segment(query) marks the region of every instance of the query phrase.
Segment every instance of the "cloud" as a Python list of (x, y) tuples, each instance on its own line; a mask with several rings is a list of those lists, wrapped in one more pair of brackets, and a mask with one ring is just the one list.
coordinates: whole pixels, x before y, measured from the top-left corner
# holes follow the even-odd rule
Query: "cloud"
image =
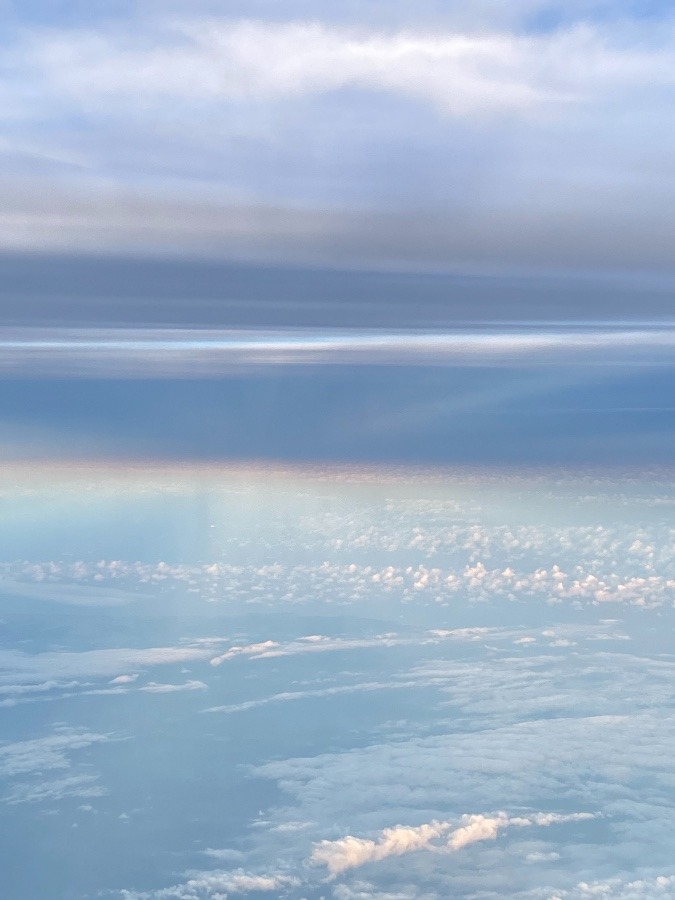
[[(117, 739), (111, 734), (103, 734), (66, 726), (56, 727), (54, 733), (46, 737), (0, 745), (0, 775), (11, 783), (8, 791), (0, 800), (10, 805), (60, 800), (66, 797), (100, 797), (108, 791), (99, 783), (99, 776), (88, 768), (83, 772), (77, 770), (70, 756), (79, 751)], [(46, 772), (58, 772), (60, 777), (45, 780)]]
[(323, 840), (312, 851), (311, 862), (325, 865), (333, 877), (347, 870), (358, 867), (370, 862), (378, 862), (390, 856), (398, 856), (411, 852), (428, 848), (432, 841), (442, 835), (450, 827), (448, 823), (440, 822), (433, 822), (416, 827), (398, 826), (385, 829), (377, 841), (359, 838), (350, 835), (335, 841)]
[(14, 679), (30, 681), (38, 678), (60, 676), (115, 676), (120, 670), (176, 664), (208, 658), (210, 654), (208, 649), (197, 647), (160, 647), (156, 648), (113, 648), (78, 652), (66, 651), (29, 654), (12, 650), (0, 650), (0, 668), (12, 672)]
[(207, 685), (202, 681), (198, 680), (189, 680), (182, 684), (173, 684), (150, 682), (138, 689), (141, 691), (152, 693), (171, 693), (185, 691), (203, 690), (207, 689)]
[(255, 657), (261, 657), (266, 655), (269, 651), (274, 650), (279, 647), (278, 643), (271, 640), (247, 645), (237, 645), (232, 647), (225, 653), (211, 659), (209, 663), (213, 666), (218, 666), (224, 662), (241, 655)]
[(528, 35), (505, 32), (477, 33), (401, 30), (387, 32), (331, 26), (317, 22), (284, 22), (193, 18), (168, 20), (145, 32), (117, 27), (104, 31), (77, 29), (37, 33), (23, 49), (22, 64), (49, 84), (51, 92), (90, 108), (102, 98), (148, 107), (149, 101), (200, 102), (291, 99), (350, 87), (403, 94), (432, 104), (443, 114), (484, 117), (500, 113), (526, 113), (539, 106), (551, 113), (551, 105), (587, 101), (602, 91), (673, 84), (670, 50), (672, 38), (668, 27), (658, 40), (639, 44), (637, 27), (633, 38), (588, 24)]
[(671, 16), (648, 20), (630, 12), (594, 18), (584, 5), (562, 10), (557, 27), (533, 28), (532, 20), (551, 11), (534, 2), (512, 18), (483, 3), (484, 23), (479, 29), (457, 21), (423, 24), (372, 22), (365, 7), (352, 7), (351, 22), (318, 21), (315, 7), (302, 12), (312, 18), (285, 22), (277, 9), (258, 19), (192, 15), (120, 16), (79, 26), (23, 29), (10, 38), (0, 104), (7, 134), (2, 151), (8, 163), (0, 222), (0, 246), (13, 248), (156, 253), (365, 266), (496, 271), (527, 269), (673, 269), (668, 240), (673, 160), (667, 152), (674, 30)]
[(672, 898), (675, 887), (675, 874), (660, 874), (628, 881), (624, 878), (618, 877), (612, 877), (605, 880), (581, 881), (571, 889), (539, 889), (523, 894), (523, 898), (557, 900), (586, 900), (586, 898), (609, 898), (609, 900), (653, 900), (657, 898)]
[(190, 877), (183, 883), (151, 892), (137, 892), (124, 890), (120, 893), (125, 900), (170, 900), (170, 898), (181, 898), (202, 896), (219, 900), (223, 900), (230, 894), (244, 894), (252, 892), (280, 892), (298, 885), (300, 881), (294, 877), (281, 874), (266, 875), (252, 874), (240, 869), (233, 871), (221, 871), (189, 873)]
[(466, 815), (462, 817), (463, 824), (452, 832), (448, 839), (448, 848), (454, 851), (463, 849), (473, 843), (490, 840), (495, 840), (502, 831), (513, 826), (518, 827), (537, 826), (542, 827), (569, 822), (586, 821), (596, 817), (591, 813), (558, 814), (552, 813), (539, 813), (529, 816), (508, 817), (506, 813), (500, 812), (496, 816), (472, 815)]
[[(5, 363), (16, 373), (85, 377), (196, 376), (215, 377), (260, 365), (425, 365), (462, 366), (490, 365), (515, 366), (537, 365), (549, 367), (571, 362), (613, 365), (642, 362), (652, 365), (667, 362), (675, 347), (675, 331), (664, 324), (658, 330), (637, 325), (630, 330), (602, 330), (552, 328), (524, 331), (483, 330), (479, 333), (433, 333), (399, 334), (355, 330), (338, 333), (323, 331), (223, 331), (148, 329), (0, 329), (0, 341)], [(96, 592), (87, 592), (75, 584), (66, 586), (55, 584), (48, 599), (80, 605), (115, 605), (137, 599), (128, 593), (99, 586)], [(42, 596), (31, 584), (17, 583), (17, 593)], [(105, 573), (97, 573), (103, 581)]]
[(304, 700), (316, 698), (339, 696), (347, 694), (378, 691), (397, 690), (406, 687), (415, 687), (419, 685), (414, 679), (409, 681), (373, 682), (365, 682), (348, 685), (343, 685), (327, 688), (311, 689), (300, 691), (287, 691), (274, 694), (256, 700), (244, 701), (240, 703), (211, 707), (203, 711), (209, 713), (236, 713), (266, 706), (270, 704)]
[(348, 870), (373, 862), (379, 862), (391, 856), (398, 856), (421, 850), (434, 850), (439, 853), (443, 848), (436, 841), (450, 831), (446, 846), (448, 850), (457, 852), (476, 842), (495, 840), (506, 828), (532, 826), (547, 827), (554, 824), (589, 820), (596, 817), (591, 813), (558, 814), (554, 813), (537, 813), (530, 816), (509, 817), (504, 811), (488, 817), (481, 814), (462, 815), (462, 824), (455, 829), (450, 822), (436, 821), (414, 827), (397, 825), (383, 830), (377, 840), (359, 838), (350, 835), (335, 841), (323, 840), (315, 846), (311, 856), (311, 863), (325, 865), (332, 876), (336, 876)]
[(11, 805), (22, 803), (34, 803), (59, 801), (67, 797), (83, 798), (100, 797), (106, 794), (107, 790), (98, 783), (98, 776), (83, 774), (42, 782), (16, 785), (8, 794), (2, 797), (2, 801)]
[(500, 831), (508, 827), (509, 821), (507, 815), (502, 813), (495, 817), (488, 817), (481, 815), (468, 815), (462, 818), (467, 822), (451, 833), (448, 842), (448, 847), (453, 850), (459, 850), (475, 842), (496, 839)]
[(435, 895), (420, 894), (419, 890), (413, 887), (406, 890), (381, 891), (371, 884), (359, 881), (352, 885), (338, 884), (333, 889), (333, 896), (338, 900), (435, 900)]
[(47, 737), (8, 743), (0, 745), (0, 774), (4, 777), (15, 777), (55, 769), (65, 769), (69, 767), (69, 754), (73, 751), (88, 748), (94, 744), (107, 743), (113, 736), (80, 729), (66, 727)]

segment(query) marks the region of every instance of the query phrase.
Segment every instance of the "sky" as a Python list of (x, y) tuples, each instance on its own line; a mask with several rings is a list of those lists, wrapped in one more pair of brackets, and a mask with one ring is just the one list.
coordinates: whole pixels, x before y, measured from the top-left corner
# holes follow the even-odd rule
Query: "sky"
[(218, 0), (0, 0), (0, 832), (0, 894), (12, 900), (224, 900), (276, 897), (292, 900), (646, 900), (675, 898), (673, 716), (675, 365), (674, 162), (675, 8), (658, 0)]
[(673, 173), (673, 105), (675, 28), (672, 4), (645, 0), (550, 2), (535, 0), (452, 2), (164, 2), (69, 3), (3, 0), (1, 33), (0, 250), (9, 257), (19, 252), (240, 261), (271, 265), (508, 276), (625, 274), (672, 283)]
[(675, 17), (669, 4), (638, 2), (313, 2), (170, 2), (107, 3), (3, 2), (0, 65), (0, 348), (5, 390), (0, 400), (0, 432), (8, 458), (47, 454), (161, 457), (458, 461), (599, 462), (609, 455), (618, 463), (663, 463), (672, 458), (673, 232), (672, 159)]

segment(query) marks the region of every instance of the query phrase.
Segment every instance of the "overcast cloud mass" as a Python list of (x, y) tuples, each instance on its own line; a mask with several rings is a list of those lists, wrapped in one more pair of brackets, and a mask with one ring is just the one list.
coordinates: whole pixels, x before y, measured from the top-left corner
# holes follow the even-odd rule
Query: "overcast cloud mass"
[(366, 267), (470, 271), (627, 270), (672, 274), (675, 19), (671, 4), (639, 0), (551, 3), (526, 0), (461, 4), (436, 2), (212, 3), (198, 2), (79, 4), (5, 3), (0, 90), (2, 130), (0, 248), (15, 250), (161, 254)]

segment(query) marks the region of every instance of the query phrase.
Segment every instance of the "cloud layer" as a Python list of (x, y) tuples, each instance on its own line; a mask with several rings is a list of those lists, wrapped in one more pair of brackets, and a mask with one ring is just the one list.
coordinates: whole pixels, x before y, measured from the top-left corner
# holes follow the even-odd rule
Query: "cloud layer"
[(175, 7), (64, 25), (34, 23), (10, 33), (0, 88), (6, 136), (0, 151), (7, 162), (0, 230), (0, 246), (9, 249), (111, 250), (350, 265), (480, 269), (653, 269), (672, 272), (668, 235), (672, 221), (672, 161), (667, 153), (675, 26), (670, 15), (644, 16), (634, 5), (568, 4), (557, 8), (534, 2), (516, 4), (507, 16), (491, 3), (478, 4), (474, 14), (425, 14), (410, 2), (369, 9), (288, 8), (285, 16), (259, 4), (252, 18)]

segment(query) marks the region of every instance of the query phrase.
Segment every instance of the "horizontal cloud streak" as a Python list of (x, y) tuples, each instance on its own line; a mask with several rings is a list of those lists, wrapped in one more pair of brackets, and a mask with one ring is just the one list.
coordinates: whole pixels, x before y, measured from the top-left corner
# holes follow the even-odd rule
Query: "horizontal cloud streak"
[(446, 114), (483, 116), (506, 111), (526, 112), (535, 107), (586, 100), (604, 91), (639, 86), (671, 85), (675, 79), (671, 65), (672, 27), (664, 27), (660, 40), (641, 46), (636, 33), (627, 40), (618, 28), (614, 34), (583, 23), (552, 33), (522, 35), (505, 32), (475, 33), (448, 30), (433, 33), (410, 30), (392, 31), (336, 28), (315, 22), (280, 22), (195, 18), (151, 23), (145, 30), (110, 29), (106, 32), (77, 29), (38, 33), (26, 48), (21, 63), (36, 78), (46, 78), (53, 92), (88, 107), (104, 98), (146, 107), (150, 101), (230, 100), (251, 102), (257, 99), (290, 98), (328, 92), (347, 86), (409, 95), (430, 103)]
[(666, 324), (658, 329), (637, 324), (631, 331), (614, 328), (529, 330), (469, 330), (440, 333), (390, 333), (374, 331), (230, 331), (139, 329), (0, 329), (0, 374), (81, 376), (86, 377), (172, 376), (203, 377), (223, 375), (249, 366), (328, 364), (393, 364), (462, 366), (485, 365), (564, 365), (571, 362), (590, 364), (670, 364), (675, 346), (675, 328)]

